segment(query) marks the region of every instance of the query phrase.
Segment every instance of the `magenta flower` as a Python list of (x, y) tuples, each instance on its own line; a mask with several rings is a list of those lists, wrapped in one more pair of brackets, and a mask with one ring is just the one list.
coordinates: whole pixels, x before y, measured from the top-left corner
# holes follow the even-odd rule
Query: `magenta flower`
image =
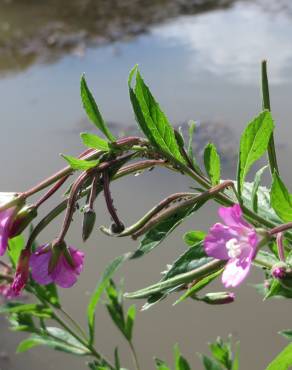
[(231, 207), (220, 207), (218, 212), (225, 225), (221, 223), (216, 223), (210, 230), (204, 241), (204, 248), (207, 255), (214, 258), (228, 261), (222, 275), (222, 281), (225, 287), (234, 287), (240, 284), (246, 277), (250, 269), (253, 258), (254, 259), (257, 252), (257, 246), (259, 239), (255, 229), (242, 218), (242, 212), (240, 206), (237, 204)]
[[(30, 263), (32, 278), (40, 284), (45, 285), (55, 282), (58, 285), (64, 288), (68, 288), (75, 284), (79, 275), (83, 268), (84, 253), (72, 247), (68, 247), (67, 252), (61, 251), (51, 270), (50, 266), (53, 255), (52, 248), (48, 245), (44, 245), (37, 248), (36, 252), (31, 255)], [(69, 254), (70, 260), (69, 262), (68, 254)]]
[[(0, 256), (2, 256), (5, 252), (7, 248), (8, 244), (8, 240), (10, 235), (10, 233), (14, 220), (19, 209), (17, 205), (10, 208), (8, 208), (2, 211), (0, 211)], [(15, 196), (15, 194), (7, 193), (0, 193), (0, 206), (1, 206), (13, 199)]]

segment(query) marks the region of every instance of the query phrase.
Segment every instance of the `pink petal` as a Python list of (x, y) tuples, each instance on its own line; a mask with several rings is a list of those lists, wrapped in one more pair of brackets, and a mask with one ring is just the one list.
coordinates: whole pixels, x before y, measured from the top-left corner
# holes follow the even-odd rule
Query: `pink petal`
[(10, 229), (12, 225), (16, 210), (16, 209), (17, 208), (13, 207), (8, 209), (1, 212), (0, 213), (0, 256), (2, 256), (5, 252), (7, 248)]
[(240, 227), (246, 227), (251, 228), (251, 227), (242, 217), (242, 212), (240, 207), (239, 204), (235, 204), (234, 206), (230, 207), (220, 207), (218, 211), (219, 216), (227, 226)]
[(249, 272), (251, 265), (254, 252), (253, 248), (245, 248), (242, 252), (241, 256), (238, 258), (230, 259), (224, 269), (222, 276), (222, 281), (223, 285), (227, 288), (234, 287), (238, 286), (246, 277)]
[(207, 255), (221, 260), (229, 260), (228, 252), (226, 248), (226, 244), (230, 239), (239, 237), (236, 231), (220, 223), (217, 223), (211, 227), (209, 233), (206, 237), (204, 241), (204, 249)]
[(32, 278), (38, 283), (44, 285), (46, 285), (53, 282), (53, 280), (52, 276), (48, 274), (48, 267), (51, 256), (51, 252), (49, 251), (41, 254), (42, 250), (47, 246), (42, 246), (38, 248), (36, 252), (31, 255), (30, 259), (30, 263)]

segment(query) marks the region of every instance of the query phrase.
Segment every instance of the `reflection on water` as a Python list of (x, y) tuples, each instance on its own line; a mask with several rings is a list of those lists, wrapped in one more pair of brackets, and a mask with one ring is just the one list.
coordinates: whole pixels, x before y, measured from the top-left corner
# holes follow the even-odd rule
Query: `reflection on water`
[[(239, 3), (231, 9), (218, 11), (197, 17), (186, 16), (168, 24), (156, 28), (151, 32), (165, 39), (186, 46), (190, 52), (187, 63), (193, 73), (198, 72), (198, 67), (214, 75), (225, 76), (228, 80), (241, 83), (258, 84), (258, 65), (254, 62), (267, 58), (270, 64), (270, 81), (275, 84), (291, 82), (291, 73), (290, 75), (292, 56), (292, 19), (291, 15), (292, 9), (292, 4), (287, 2), (288, 8), (281, 12), (281, 1), (275, 9), (267, 6), (270, 2), (251, 3), (249, 4)], [(264, 14), (262, 5), (266, 5), (266, 12)], [(271, 12), (271, 9), (276, 10), (279, 12)]]
[(0, 51), (1, 55), (0, 70), (23, 69), (38, 61), (54, 61), (69, 52), (82, 56), (87, 46), (99, 45), (119, 40), (125, 40), (146, 32), (154, 24), (160, 23), (181, 14), (195, 14), (219, 8), (225, 8), (232, 4), (235, 0), (219, 0), (195, 1), (182, 0), (178, 1), (158, 0), (153, 1), (135, 0), (73, 0), (69, 2), (50, 0), (43, 2), (33, 0), (24, 2), (20, 0), (0, 0), (1, 11), (0, 16)]
[[(271, 93), (273, 113), (277, 124), (276, 143), (287, 144), (291, 135), (290, 119), (292, 115), (291, 96), (291, 2), (283, 0), (277, 2), (264, 0), (252, 1), (183, 1), (92, 1), (76, 0), (64, 3), (56, 0), (41, 2), (35, 0), (17, 1), (0, 0), (0, 70), (2, 74), (0, 80), (0, 146), (1, 190), (24, 190), (40, 179), (60, 168), (63, 164), (57, 153), (73, 154), (81, 151), (81, 147), (77, 132), (90, 129), (81, 107), (78, 86), (80, 74), (86, 72), (89, 84), (93, 89), (105, 118), (114, 124), (116, 131), (133, 130), (134, 120), (127, 93), (126, 79), (128, 71), (135, 63), (139, 63), (147, 81), (174, 125), (193, 119), (200, 123), (195, 139), (198, 153), (209, 139), (214, 141), (225, 159), (224, 177), (231, 176), (230, 169), (236, 167), (234, 150), (242, 127), (260, 110), (260, 96), (258, 87), (260, 58), (268, 58), (271, 77)], [(153, 369), (152, 358), (154, 354), (171, 361), (171, 347), (177, 341), (196, 369), (201, 367), (193, 354), (206, 351), (206, 343), (219, 335), (225, 336), (232, 331), (242, 342), (242, 369), (261, 370), (286, 342), (275, 334), (290, 325), (286, 305), (278, 301), (263, 302), (251, 287), (245, 286), (237, 290), (237, 301), (229, 307), (215, 308), (189, 302), (172, 308), (171, 299), (138, 316), (136, 339), (144, 370)], [(171, 175), (160, 169), (137, 177), (122, 180), (112, 188), (116, 205), (126, 224), (132, 223), (159, 200), (172, 192), (188, 190), (193, 184), (181, 176)], [(65, 305), (80, 321), (84, 320), (86, 302), (104, 266), (114, 257), (136, 247), (137, 243), (127, 239), (120, 240), (110, 239), (97, 232), (84, 247), (87, 255), (86, 268), (74, 290), (62, 291)], [(185, 249), (180, 235), (190, 228), (205, 229), (216, 220), (216, 205), (202, 210), (174, 235), (158, 250), (141, 260), (127, 263), (120, 274), (126, 278), (125, 285), (129, 291), (157, 281), (165, 266)], [(4, 328), (0, 337), (0, 367), (5, 370), (36, 369), (83, 369), (83, 360), (61, 355), (44, 349), (17, 356), (13, 356), (18, 338), (15, 333), (9, 334)], [(97, 327), (98, 345), (108, 357), (112, 355), (113, 340), (119, 344), (127, 367), (132, 368), (126, 347), (101, 309), (99, 309)], [(78, 219), (67, 240), (77, 247), (82, 245), (80, 235), (80, 224)], [(46, 242), (54, 237), (61, 221), (59, 220), (40, 236), (40, 242)], [(280, 168), (290, 166), (291, 148), (279, 151)], [(102, 197), (97, 206), (99, 224), (109, 224)], [(260, 281), (261, 274), (254, 274), (248, 282)], [(291, 175), (287, 171), (285, 180), (292, 180)]]

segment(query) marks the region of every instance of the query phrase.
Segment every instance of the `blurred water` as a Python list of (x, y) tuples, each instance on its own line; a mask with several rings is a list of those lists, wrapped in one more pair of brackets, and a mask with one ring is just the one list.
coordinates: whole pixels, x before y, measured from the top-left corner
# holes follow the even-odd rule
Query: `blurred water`
[[(138, 62), (145, 78), (173, 123), (178, 124), (194, 119), (200, 123), (196, 138), (198, 150), (209, 140), (216, 141), (226, 161), (224, 171), (225, 177), (234, 176), (236, 146), (241, 131), (248, 121), (259, 112), (261, 106), (259, 85), (260, 61), (266, 57), (269, 63), (272, 109), (277, 126), (276, 139), (279, 149), (279, 163), (287, 181), (292, 180), (288, 165), (292, 150), (288, 146), (291, 133), (290, 119), (292, 111), (290, 100), (292, 89), (291, 71), (292, 29), (291, 6), (290, 1), (196, 1), (110, 2), (72, 1), (70, 5), (54, 1), (41, 3), (32, 0), (24, 3), (20, 1), (0, 1), (0, 105), (1, 191), (23, 190), (64, 165), (57, 153), (76, 154), (82, 149), (77, 132), (91, 129), (80, 104), (79, 81), (81, 73), (85, 73), (105, 117), (117, 131), (123, 131), (135, 124), (127, 92), (127, 74), (132, 66)], [(290, 326), (287, 305), (280, 301), (263, 301), (248, 284), (236, 291), (237, 299), (234, 304), (224, 307), (210, 307), (191, 302), (172, 307), (175, 296), (146, 312), (139, 312), (135, 338), (143, 369), (154, 369), (152, 358), (154, 354), (170, 361), (172, 344), (178, 342), (185, 354), (196, 368), (201, 368), (195, 352), (207, 350), (207, 342), (231, 332), (241, 340), (241, 368), (261, 370), (286, 343), (275, 333)], [(123, 180), (113, 185), (115, 204), (126, 223), (133, 222), (163, 197), (173, 192), (187, 190), (191, 183), (183, 177), (159, 170)], [(129, 292), (157, 281), (166, 264), (176, 258), (185, 248), (181, 239), (182, 233), (190, 228), (207, 229), (216, 219), (216, 204), (202, 210), (174, 234), (157, 250), (143, 259), (126, 263), (118, 276), (125, 276), (125, 287)], [(136, 247), (137, 243), (127, 239), (121, 240), (111, 239), (97, 232), (84, 246), (87, 255), (86, 267), (76, 287), (62, 293), (65, 307), (82, 322), (88, 298), (103, 268), (112, 258)], [(22, 355), (14, 355), (18, 336), (14, 333), (9, 333), (1, 319), (2, 334), (0, 338), (0, 367), (5, 370), (32, 369), (85, 369), (84, 360), (53, 352), (48, 349), (37, 349)], [(132, 369), (127, 348), (100, 306), (97, 315), (97, 344), (108, 356), (117, 342), (121, 348), (125, 365)], [(80, 236), (80, 220), (76, 218), (67, 241), (83, 249)], [(51, 240), (57, 233), (60, 219), (40, 236), (40, 242)], [(109, 224), (102, 197), (97, 204), (99, 224)], [(261, 280), (261, 274), (254, 272), (247, 282), (252, 283)]]

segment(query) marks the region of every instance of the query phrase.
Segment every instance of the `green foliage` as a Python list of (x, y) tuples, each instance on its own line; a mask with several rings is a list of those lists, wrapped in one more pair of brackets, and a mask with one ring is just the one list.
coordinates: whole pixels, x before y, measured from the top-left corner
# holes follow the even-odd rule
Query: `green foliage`
[(49, 318), (53, 317), (52, 316), (52, 311), (51, 309), (39, 304), (24, 304), (20, 302), (16, 301), (10, 301), (0, 306), (0, 314), (26, 313), (36, 317)]
[(194, 205), (179, 209), (174, 213), (167, 218), (158, 223), (145, 234), (142, 239), (138, 248), (134, 253), (131, 258), (136, 258), (141, 257), (148, 253), (161, 244), (165, 238), (183, 222), (186, 218), (190, 216), (200, 208), (203, 204), (205, 203), (201, 202)]
[(290, 369), (290, 366), (292, 366), (292, 343), (291, 343), (286, 347), (285, 347), (283, 351), (279, 354), (276, 357), (267, 367), (266, 370), (286, 370)]
[(233, 355), (232, 344), (232, 338), (230, 335), (228, 339), (225, 343), (219, 336), (215, 342), (208, 344), (213, 357), (209, 357), (205, 355), (199, 354), (199, 355), (204, 366), (205, 370), (239, 370), (239, 341), (235, 345), (235, 352)]
[(292, 219), (292, 197), (289, 193), (285, 185), (278, 174), (275, 172), (273, 175), (273, 181), (271, 189), (270, 198), (271, 196), (271, 205), (275, 211), (278, 216), (285, 222), (290, 222)]
[(253, 184), (251, 196), (251, 200), (253, 211), (256, 212), (258, 211), (258, 192), (262, 176), (264, 172), (268, 167), (267, 165), (266, 165), (256, 172), (256, 173)]
[(65, 155), (62, 154), (62, 156), (68, 163), (73, 170), (80, 170), (85, 171), (97, 166), (100, 163), (99, 160), (84, 160), (76, 158), (71, 156)]
[(96, 135), (89, 133), (81, 133), (80, 136), (84, 145), (89, 148), (95, 149), (103, 151), (109, 151), (109, 145), (107, 141), (103, 139)]
[(47, 346), (59, 351), (77, 355), (88, 355), (89, 353), (88, 348), (84, 347), (71, 335), (63, 330), (59, 328), (53, 327), (46, 327), (45, 331), (38, 335), (37, 334), (33, 334), (28, 338), (24, 340), (18, 345), (17, 350), (18, 353), (24, 352), (34, 347), (41, 345)]
[(220, 164), (220, 158), (217, 152), (215, 145), (212, 143), (208, 143), (205, 148), (204, 153), (204, 162), (207, 173), (211, 181), (212, 185), (216, 185), (219, 184), (220, 178), (221, 165)]
[(270, 137), (273, 131), (274, 127), (274, 123), (270, 111), (263, 111), (248, 124), (241, 137), (240, 144), (239, 158), (238, 169), (238, 190), (241, 194), (242, 187), (245, 179), (252, 165), (259, 159), (260, 159), (267, 149)]
[(93, 96), (87, 85), (84, 74), (81, 78), (81, 97), (84, 108), (90, 121), (111, 141), (115, 141), (115, 137), (113, 135), (110, 131), (100, 112)]
[(124, 336), (128, 342), (132, 342), (132, 334), (136, 313), (136, 309), (135, 305), (131, 305), (128, 310), (126, 314), (124, 312), (122, 296), (122, 292), (117, 290), (116, 286), (111, 279), (106, 289), (107, 296), (108, 298), (108, 302), (106, 306), (111, 317), (113, 321), (118, 328)]
[(106, 268), (97, 285), (95, 290), (90, 299), (87, 310), (88, 324), (89, 325), (90, 343), (94, 343), (95, 325), (95, 313), (96, 307), (99, 302), (101, 297), (107, 286), (109, 281), (121, 265), (129, 256), (125, 254), (114, 259)]
[(184, 234), (183, 239), (185, 243), (189, 246), (192, 246), (203, 240), (206, 237), (207, 233), (203, 231), (199, 230), (193, 230), (195, 231), (190, 231)]
[[(170, 124), (166, 116), (151, 93), (148, 87), (144, 82), (142, 77), (139, 72), (137, 66), (135, 66), (130, 73), (129, 78), (129, 89), (130, 97), (137, 121), (141, 129), (152, 145), (159, 149), (169, 157), (174, 158), (180, 162), (184, 163), (185, 162), (180, 152), (180, 149), (176, 139), (173, 127)], [(134, 90), (131, 85), (135, 74), (136, 76)]]

